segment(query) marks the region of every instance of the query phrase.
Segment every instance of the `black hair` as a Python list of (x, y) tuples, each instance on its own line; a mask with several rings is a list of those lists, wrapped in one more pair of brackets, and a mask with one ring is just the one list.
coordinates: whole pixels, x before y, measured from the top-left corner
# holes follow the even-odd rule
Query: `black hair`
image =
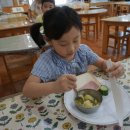
[(42, 23), (37, 23), (33, 24), (30, 28), (30, 34), (32, 38), (38, 46), (40, 48), (42, 48), (46, 43), (43, 38), (43, 36), (40, 32), (40, 28), (42, 25)]
[(63, 34), (67, 32), (73, 27), (74, 27), (80, 30), (81, 32), (82, 28), (82, 24), (79, 16), (76, 11), (69, 7), (65, 6), (61, 7), (56, 7), (46, 12), (43, 16), (43, 19), (44, 23), (43, 21), (44, 32), (46, 36), (48, 39), (49, 40), (54, 39), (56, 40), (60, 38)]
[(42, 6), (45, 2), (49, 2), (54, 4), (55, 6), (55, 0), (41, 0), (41, 2)]

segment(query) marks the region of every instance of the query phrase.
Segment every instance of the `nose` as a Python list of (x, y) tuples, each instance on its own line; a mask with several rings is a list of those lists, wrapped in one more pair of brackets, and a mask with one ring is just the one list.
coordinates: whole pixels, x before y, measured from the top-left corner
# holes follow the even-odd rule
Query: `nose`
[(68, 53), (70, 54), (74, 53), (75, 49), (75, 46), (72, 44), (71, 43), (68, 49)]

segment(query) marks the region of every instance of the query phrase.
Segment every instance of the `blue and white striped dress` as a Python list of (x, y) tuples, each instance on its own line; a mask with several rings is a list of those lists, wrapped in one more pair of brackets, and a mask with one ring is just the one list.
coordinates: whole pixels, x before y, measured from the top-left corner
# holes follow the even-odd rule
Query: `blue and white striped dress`
[(53, 48), (52, 48), (41, 54), (39, 58), (34, 65), (32, 71), (31, 70), (32, 75), (38, 76), (44, 82), (53, 81), (57, 79), (57, 78), (63, 74), (79, 74), (83, 73), (87, 71), (88, 65), (93, 64), (97, 61), (99, 57), (91, 50), (88, 46), (81, 44), (78, 50), (75, 55), (74, 59), (71, 61), (67, 61), (65, 60), (56, 53)]

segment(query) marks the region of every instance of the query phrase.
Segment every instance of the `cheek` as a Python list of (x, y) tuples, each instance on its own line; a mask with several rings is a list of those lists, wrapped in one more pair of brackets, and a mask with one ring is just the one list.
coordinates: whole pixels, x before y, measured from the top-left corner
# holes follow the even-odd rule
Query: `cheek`
[(59, 47), (54, 50), (61, 55), (65, 55), (66, 54), (66, 50), (68, 50), (64, 47)]
[(42, 7), (42, 11), (45, 13), (47, 9), (44, 7)]

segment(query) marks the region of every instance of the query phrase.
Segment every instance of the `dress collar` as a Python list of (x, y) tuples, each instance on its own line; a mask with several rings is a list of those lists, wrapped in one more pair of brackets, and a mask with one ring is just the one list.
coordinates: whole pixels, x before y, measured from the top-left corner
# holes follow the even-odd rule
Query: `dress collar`
[(80, 61), (80, 60), (78, 56), (78, 55), (77, 51), (76, 53), (73, 60), (69, 61), (68, 61), (64, 59), (59, 55), (56, 53), (54, 49), (53, 48), (51, 54), (52, 52), (52, 59), (55, 64), (60, 67), (64, 69), (64, 66), (67, 66), (73, 63), (81, 62)]

